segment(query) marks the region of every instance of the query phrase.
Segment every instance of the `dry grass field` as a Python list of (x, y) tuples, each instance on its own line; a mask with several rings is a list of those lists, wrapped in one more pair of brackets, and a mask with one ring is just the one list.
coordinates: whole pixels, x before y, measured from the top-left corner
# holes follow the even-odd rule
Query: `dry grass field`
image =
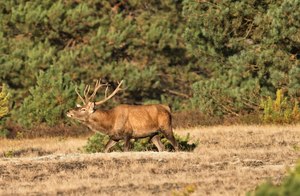
[(179, 129), (174, 131), (179, 134), (185, 134), (189, 132), (194, 139), (199, 139), (200, 143), (194, 152), (165, 152), (161, 153), (155, 152), (132, 152), (120, 153), (120, 152), (89, 154), (82, 153), (80, 149), (86, 144), (87, 138), (48, 138), (13, 140), (0, 139), (0, 195), (21, 195), (25, 194), (34, 195), (44, 194), (89, 195), (180, 195), (189, 192), (193, 195), (244, 195), (247, 191), (252, 190), (259, 184), (270, 178), (275, 183), (279, 183), (288, 170), (293, 167), (300, 157), (300, 125), (293, 126), (228, 126), (202, 127), (190, 129)]

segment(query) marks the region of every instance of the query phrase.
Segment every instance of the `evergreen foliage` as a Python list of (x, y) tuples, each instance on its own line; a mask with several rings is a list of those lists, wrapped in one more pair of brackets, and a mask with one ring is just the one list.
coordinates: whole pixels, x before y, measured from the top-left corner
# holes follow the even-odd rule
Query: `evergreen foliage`
[[(116, 102), (121, 103), (138, 104), (145, 103), (166, 103), (171, 105), (173, 110), (196, 109), (212, 115), (240, 115), (258, 110), (261, 98), (269, 96), (274, 99), (276, 95), (276, 89), (284, 89), (290, 97), (299, 101), (300, 93), (300, 21), (298, 8), (300, 4), (299, 0), (256, 0), (242, 1), (226, 0), (222, 1), (212, 0), (207, 1), (173, 0), (159, 1), (111, 0), (62, 1), (38, 0), (34, 1), (21, 0), (17, 1), (0, 1), (0, 83), (6, 83), (11, 90), (12, 100), (15, 104), (13, 110), (15, 114), (43, 113), (36, 111), (29, 103), (39, 99), (33, 98), (32, 89), (37, 89), (40, 84), (38, 78), (43, 76), (36, 77), (36, 73), (61, 72), (76, 83), (90, 83), (96, 78), (101, 78), (110, 83), (123, 79), (126, 81), (126, 89)], [(56, 117), (37, 120), (33, 114), (31, 120), (16, 119), (23, 124), (31, 124), (31, 122), (57, 122), (57, 118), (63, 117), (59, 111), (53, 111)], [(54, 107), (56, 96), (42, 96), (44, 100), (40, 102), (53, 104), (47, 111)], [(64, 81), (59, 90), (68, 91), (65, 83)], [(69, 103), (75, 105), (75, 98), (71, 98)], [(32, 108), (25, 113), (26, 107)], [(105, 107), (112, 107), (111, 102)], [(19, 118), (27, 117), (15, 115)]]
[(1, 86), (3, 87), (0, 86), (0, 91), (1, 89), (0, 94), (0, 119), (6, 115), (8, 114), (9, 108), (9, 95), (8, 93), (5, 85)]
[(275, 97), (276, 89), (283, 88), (287, 88), (289, 96), (300, 97), (299, 85), (300, 79), (299, 59), (294, 55), (299, 55), (300, 47), (300, 18), (298, 18), (300, 1), (295, 0), (271, 1), (267, 0), (259, 1), (242, 1), (244, 2), (230, 0), (222, 1), (190, 1), (186, 0), (184, 3), (183, 13), (187, 20), (187, 27), (184, 36), (189, 50), (198, 60), (202, 64), (202, 68), (206, 71), (206, 78), (198, 81), (193, 85), (194, 95), (192, 100), (194, 107), (198, 108), (203, 111), (213, 114), (236, 114), (242, 111), (247, 112), (255, 110), (259, 102), (261, 96), (270, 96)]
[(288, 195), (292, 196), (295, 195), (295, 196), (300, 194), (300, 163), (298, 163), (295, 169), (289, 173), (289, 174), (283, 181), (280, 185), (275, 185), (269, 182), (263, 184), (258, 186), (255, 191), (251, 192), (253, 193), (249, 193), (246, 195), (266, 196), (284, 196)]
[[(35, 1), (1, 2), (1, 12), (0, 19), (4, 21), (0, 28), (0, 38), (4, 45), (0, 51), (0, 61), (3, 68), (0, 72), (1, 78), (17, 91), (15, 99), (19, 102), (27, 93), (26, 89), (35, 85), (36, 79), (32, 73), (49, 69), (50, 65), (64, 65), (64, 70), (70, 72), (71, 78), (76, 81), (83, 81), (88, 84), (95, 78), (104, 78), (109, 82), (122, 79), (127, 79), (127, 89), (122, 98), (129, 103), (140, 103), (150, 101), (161, 101), (161, 95), (166, 93), (166, 89), (178, 90), (188, 94), (191, 92), (188, 81), (196, 81), (197, 75), (191, 72), (192, 64), (188, 65), (190, 57), (186, 53), (184, 42), (180, 37), (184, 30), (183, 21), (181, 14), (181, 2), (168, 0), (161, 3), (153, 1), (118, 1), (88, 0), (83, 2), (71, 1)], [(169, 102), (180, 97), (166, 96), (164, 100)], [(180, 76), (180, 82), (174, 82)]]
[(2, 137), (6, 137), (9, 133), (7, 129), (3, 128), (3, 124), (5, 124), (5, 117), (9, 112), (9, 103), (10, 95), (7, 91), (7, 89), (6, 85), (2, 85), (4, 86), (0, 86), (0, 138)]
[(29, 90), (31, 94), (27, 97), (26, 97), (23, 104), (18, 111), (14, 113), (14, 117), (21, 125), (25, 126), (30, 127), (43, 123), (45, 123), (51, 126), (59, 122), (64, 118), (66, 111), (72, 107), (75, 101), (77, 96), (74, 92), (74, 87), (68, 74), (64, 74), (61, 68), (57, 69), (52, 66), (46, 72), (40, 71), (37, 75), (37, 84)]

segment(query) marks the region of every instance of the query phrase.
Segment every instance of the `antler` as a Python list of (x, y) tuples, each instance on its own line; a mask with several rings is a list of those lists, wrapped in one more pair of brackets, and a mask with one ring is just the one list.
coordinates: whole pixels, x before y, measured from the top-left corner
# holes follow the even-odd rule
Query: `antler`
[(102, 86), (106, 86), (105, 95), (105, 99), (102, 100), (94, 103), (97, 105), (99, 105), (105, 102), (113, 97), (118, 91), (123, 90), (119, 87), (122, 85), (123, 81), (119, 82), (117, 88), (113, 91), (114, 92), (107, 97), (108, 88), (108, 84), (107, 83), (103, 84), (101, 84), (101, 79), (98, 80), (96, 80), (96, 81), (93, 93), (89, 96), (88, 95), (91, 88), (90, 85), (87, 85), (84, 90), (84, 98), (80, 95), (77, 88), (75, 88), (75, 91), (83, 103), (84, 104), (86, 104), (91, 101), (90, 100), (94, 99), (95, 96), (97, 92)]
[(107, 83), (103, 84), (101, 84), (101, 79), (99, 79), (98, 81), (97, 79), (94, 89), (94, 91), (91, 96), (87, 98), (88, 101), (94, 98), (99, 88), (101, 88), (103, 86), (107, 86), (108, 88), (108, 84)]
[(123, 80), (120, 82), (118, 82), (118, 85), (116, 89), (107, 97), (107, 95), (108, 85), (105, 92), (105, 97), (104, 99), (94, 103), (96, 104), (94, 105), (98, 105), (102, 104), (112, 98), (118, 91), (122, 90), (122, 88), (120, 88), (123, 82)]
[(90, 89), (91, 89), (90, 85), (87, 85), (84, 90), (84, 98), (80, 95), (77, 88), (76, 87), (75, 91), (83, 103), (86, 104), (92, 99), (94, 98), (99, 88), (100, 88), (105, 85), (107, 86), (107, 82), (106, 84), (101, 84), (101, 79), (98, 80), (97, 79), (95, 84), (94, 91), (90, 96), (88, 96), (89, 94)]
[(77, 87), (75, 88), (75, 92), (76, 92), (78, 96), (81, 100), (83, 103), (83, 104), (87, 104), (86, 103), (85, 101), (79, 93)]

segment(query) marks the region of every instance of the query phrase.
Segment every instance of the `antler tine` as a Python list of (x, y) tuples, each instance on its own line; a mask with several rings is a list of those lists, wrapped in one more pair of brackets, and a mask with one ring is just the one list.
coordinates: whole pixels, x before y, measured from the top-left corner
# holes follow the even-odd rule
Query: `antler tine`
[(107, 98), (107, 94), (109, 86), (108, 84), (105, 90), (105, 98)]
[(102, 104), (113, 97), (118, 91), (123, 90), (120, 88), (123, 82), (123, 80), (120, 82), (118, 82), (118, 86), (117, 87), (113, 92), (114, 93), (111, 93), (108, 97), (104, 96), (106, 97), (102, 100), (94, 103), (96, 104), (94, 105), (98, 105)]
[(86, 95), (89, 85), (86, 85), (84, 91), (84, 97)]
[(89, 100), (93, 99), (97, 92), (99, 88), (103, 86), (103, 85), (107, 85), (105, 84), (101, 84), (101, 79), (97, 80), (96, 79), (95, 88), (94, 86), (94, 91), (90, 97), (89, 96)]
[(79, 93), (77, 87), (75, 88), (75, 92), (76, 92), (78, 96), (81, 100), (83, 103), (84, 104), (86, 104), (85, 101)]
[(90, 90), (90, 85), (88, 85), (85, 87), (84, 94), (84, 95), (86, 103), (90, 102), (89, 101), (88, 95)]

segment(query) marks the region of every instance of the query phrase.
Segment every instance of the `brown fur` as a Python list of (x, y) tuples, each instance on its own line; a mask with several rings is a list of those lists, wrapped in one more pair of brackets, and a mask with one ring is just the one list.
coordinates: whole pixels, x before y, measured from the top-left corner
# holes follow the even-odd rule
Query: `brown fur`
[(83, 123), (95, 132), (99, 131), (109, 136), (111, 140), (107, 143), (105, 151), (107, 151), (120, 140), (125, 139), (124, 151), (129, 150), (130, 139), (134, 139), (150, 137), (152, 142), (155, 144), (159, 151), (163, 151), (164, 147), (157, 135), (161, 131), (171, 143), (177, 152), (178, 148), (178, 145), (174, 137), (171, 124), (172, 124), (171, 111), (169, 107), (161, 104), (147, 105), (142, 105), (138, 106), (134, 105), (120, 105), (110, 110), (94, 110), (94, 103), (90, 102), (82, 107), (72, 110), (67, 113), (67, 116), (78, 120)]

